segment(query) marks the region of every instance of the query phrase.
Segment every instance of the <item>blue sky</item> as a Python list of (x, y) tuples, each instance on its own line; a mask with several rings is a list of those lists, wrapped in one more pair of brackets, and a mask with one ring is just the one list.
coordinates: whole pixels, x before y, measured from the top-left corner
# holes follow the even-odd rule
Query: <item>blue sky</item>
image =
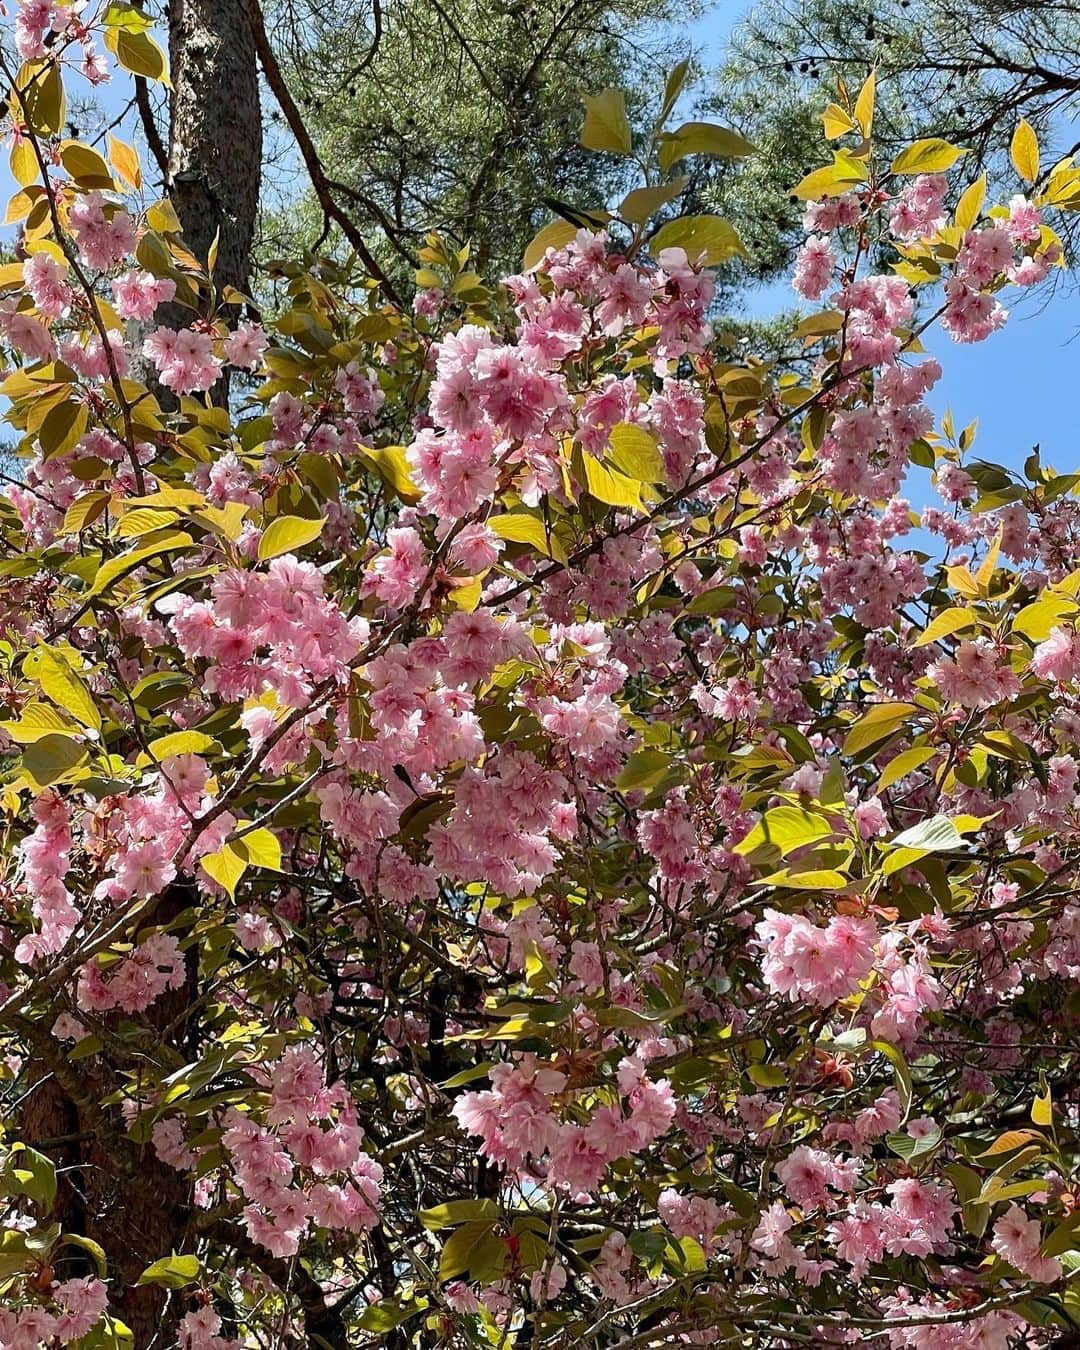
[[(1013, 291), (1001, 296), (1011, 313), (1005, 329), (977, 346), (957, 346), (941, 331), (928, 334), (925, 345), (941, 360), (945, 375), (930, 400), (937, 415), (950, 406), (958, 428), (978, 417), (979, 433), (974, 452), (978, 457), (1019, 467), (1036, 442), (1042, 445), (1043, 461), (1066, 473), (1080, 467), (1073, 431), (1076, 416), (1075, 381), (1080, 384), (1080, 288), (1066, 280), (1052, 293), (1044, 289), (1035, 295)], [(720, 0), (700, 19), (688, 26), (687, 37), (707, 64), (721, 60), (731, 31), (746, 6)], [(766, 287), (748, 297), (748, 313), (765, 316), (792, 305), (795, 296), (783, 283)], [(0, 156), (0, 193), (4, 201), (14, 188), (4, 155)], [(113, 117), (119, 109), (118, 90), (106, 90), (104, 99)]]
[[(928, 401), (939, 416), (950, 407), (957, 430), (977, 418), (979, 425), (973, 456), (1020, 468), (1035, 444), (1041, 444), (1043, 462), (1065, 473), (1080, 468), (1080, 457), (1073, 428), (1077, 418), (1076, 384), (1080, 384), (1080, 276), (1075, 282), (1065, 277), (1055, 290), (1030, 294), (1011, 289), (999, 297), (1011, 313), (1005, 328), (980, 345), (957, 345), (942, 331), (928, 332), (923, 345), (941, 361), (944, 376)], [(707, 64), (721, 61), (731, 29), (745, 11), (745, 6), (722, 0), (690, 27), (690, 39)], [(765, 317), (793, 304), (795, 297), (785, 284), (765, 287), (748, 298), (748, 314)]]

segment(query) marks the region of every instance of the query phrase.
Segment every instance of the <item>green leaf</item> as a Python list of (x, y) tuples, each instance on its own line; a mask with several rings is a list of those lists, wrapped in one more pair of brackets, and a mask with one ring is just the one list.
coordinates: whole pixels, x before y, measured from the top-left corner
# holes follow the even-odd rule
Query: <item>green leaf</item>
[(101, 714), (88, 688), (74, 668), (65, 652), (41, 643), (31, 651), (23, 663), (24, 673), (39, 684), (48, 698), (71, 715), (85, 727), (99, 731), (102, 725)]
[(620, 90), (609, 88), (594, 96), (582, 95), (586, 114), (580, 137), (581, 143), (585, 148), (625, 155), (632, 152), (632, 135), (626, 111), (624, 94)]
[(683, 611), (688, 615), (697, 616), (701, 615), (714, 616), (731, 607), (738, 601), (738, 593), (731, 586), (719, 586), (704, 591), (693, 597)]
[(424, 1299), (403, 1303), (391, 1298), (383, 1298), (367, 1307), (357, 1320), (357, 1325), (366, 1330), (378, 1333), (387, 1333), (428, 1307), (428, 1301)]
[(644, 224), (660, 207), (673, 200), (682, 192), (688, 180), (686, 177), (680, 177), (667, 183), (633, 189), (623, 199), (618, 208), (618, 215), (624, 220), (637, 225)]
[(478, 1249), (485, 1240), (491, 1237), (493, 1230), (493, 1221), (489, 1219), (480, 1219), (464, 1223), (451, 1234), (444, 1244), (440, 1258), (439, 1273), (440, 1281), (452, 1279), (470, 1269)]
[(890, 760), (881, 774), (874, 791), (879, 793), (927, 763), (937, 752), (935, 747), (923, 745), (903, 751)]
[(261, 535), (258, 548), (258, 560), (264, 561), (298, 550), (319, 538), (326, 520), (325, 516), (314, 519), (290, 516), (273, 519)]
[(22, 765), (24, 770), (39, 788), (43, 788), (59, 780), (80, 764), (87, 754), (86, 746), (64, 735), (52, 733), (40, 737), (28, 746), (23, 753)]
[(92, 585), (86, 594), (88, 598), (99, 595), (112, 588), (115, 583), (144, 562), (154, 558), (162, 558), (169, 553), (194, 547), (194, 540), (184, 532), (167, 531), (152, 541), (145, 541), (138, 547), (129, 552), (120, 555), (103, 564), (97, 571)]
[(653, 748), (646, 747), (633, 753), (616, 781), (617, 788), (624, 793), (651, 788), (661, 781), (667, 773), (672, 763), (672, 756), (666, 752)]
[(748, 259), (749, 255), (734, 227), (726, 220), (714, 214), (680, 217), (665, 224), (653, 235), (649, 243), (650, 250), (655, 257), (665, 248), (682, 247), (691, 263), (702, 262), (705, 267), (715, 266), (737, 255)]
[(942, 1138), (940, 1128), (936, 1126), (933, 1131), (919, 1138), (915, 1138), (905, 1132), (890, 1133), (886, 1137), (886, 1142), (891, 1150), (907, 1162), (932, 1151), (940, 1144)]
[(494, 1200), (487, 1198), (454, 1200), (419, 1212), (418, 1217), (425, 1228), (434, 1231), (471, 1221), (482, 1220), (489, 1221), (487, 1226), (499, 1217), (499, 1209)]
[(775, 847), (785, 856), (796, 849), (832, 835), (835, 829), (824, 816), (797, 806), (784, 805), (770, 809), (744, 838), (735, 845), (732, 851), (740, 855), (746, 855), (765, 845)]
[(133, 74), (168, 85), (167, 64), (164, 52), (155, 40), (145, 32), (133, 32), (125, 28), (109, 28), (105, 35), (105, 45), (116, 57), (120, 65)]
[(1067, 1252), (1080, 1250), (1080, 1210), (1076, 1210), (1050, 1231), (1041, 1248), (1041, 1254), (1045, 1257), (1059, 1256)]
[(523, 257), (523, 270), (527, 272), (543, 261), (548, 249), (561, 250), (577, 236), (578, 227), (567, 220), (557, 219), (546, 225), (535, 235), (526, 248)]
[(901, 1051), (889, 1041), (875, 1039), (870, 1042), (870, 1048), (879, 1053), (890, 1062), (893, 1067), (897, 1091), (901, 1102), (902, 1120), (906, 1120), (911, 1104), (913, 1093), (913, 1084), (909, 1067)]
[(687, 155), (700, 154), (725, 158), (745, 157), (755, 152), (755, 147), (738, 133), (718, 124), (703, 122), (687, 122), (671, 133), (664, 133), (660, 140), (659, 159), (661, 167), (665, 173), (677, 162)]
[(938, 173), (948, 169), (961, 157), (967, 153), (966, 149), (955, 146), (939, 138), (928, 138), (918, 140), (899, 154), (890, 166), (893, 174), (914, 175)]
[(9, 1193), (27, 1195), (37, 1203), (46, 1213), (51, 1210), (56, 1198), (57, 1190), (56, 1168), (53, 1162), (43, 1154), (22, 1144), (16, 1144), (6, 1162), (4, 1176), (5, 1186)]
[(168, 1257), (159, 1259), (146, 1268), (136, 1281), (136, 1285), (154, 1284), (173, 1289), (181, 1289), (196, 1281), (200, 1273), (201, 1265), (198, 1257), (192, 1254), (180, 1255), (173, 1253)]
[(73, 1350), (133, 1350), (135, 1337), (133, 1333), (127, 1325), (118, 1319), (106, 1315), (84, 1336), (72, 1343)]

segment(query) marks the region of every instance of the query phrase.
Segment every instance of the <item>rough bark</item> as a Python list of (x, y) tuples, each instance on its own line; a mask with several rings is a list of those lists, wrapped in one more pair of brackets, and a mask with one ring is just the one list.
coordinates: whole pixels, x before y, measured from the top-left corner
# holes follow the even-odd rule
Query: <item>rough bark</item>
[(169, 193), (182, 224), (186, 246), (204, 263), (216, 235), (219, 239), (214, 278), (219, 286), (231, 285), (243, 290), (247, 283), (261, 179), (262, 133), (255, 46), (244, 0), (171, 0), (169, 7), (169, 41), (172, 84), (168, 157)]
[[(58, 1169), (58, 1193), (52, 1218), (64, 1231), (97, 1240), (109, 1256), (110, 1310), (133, 1331), (135, 1350), (161, 1350), (173, 1344), (182, 1304), (158, 1286), (135, 1284), (143, 1270), (160, 1257), (190, 1249), (189, 1230), (192, 1213), (192, 1183), (188, 1176), (159, 1162), (152, 1146), (130, 1140), (119, 1112), (102, 1101), (128, 1073), (137, 1072), (140, 1059), (106, 1045), (98, 1055), (72, 1062), (50, 1032), (46, 1019), (25, 1019), (17, 1027), (27, 1046), (26, 1076), (31, 1086), (18, 1111), (19, 1136), (51, 1157)], [(166, 1032), (171, 1052), (180, 1056), (191, 1051), (192, 1026), (183, 1015), (193, 999), (196, 971), (191, 959), (184, 988), (165, 995), (136, 1019), (158, 1039)], [(57, 1279), (92, 1273), (91, 1259), (73, 1245), (59, 1248)], [(161, 899), (154, 922), (167, 923), (191, 901), (183, 887), (173, 887)], [(101, 1020), (107, 1025), (118, 1020), (112, 1013)]]

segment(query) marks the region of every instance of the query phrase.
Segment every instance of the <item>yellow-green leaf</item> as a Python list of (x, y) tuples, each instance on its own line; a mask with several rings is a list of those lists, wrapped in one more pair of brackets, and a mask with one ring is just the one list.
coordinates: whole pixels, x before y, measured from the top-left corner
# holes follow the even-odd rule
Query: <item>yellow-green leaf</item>
[(915, 175), (937, 173), (945, 171), (967, 152), (966, 148), (957, 147), (940, 138), (925, 138), (917, 141), (899, 154), (894, 160), (891, 166), (891, 172), (900, 175)]
[(102, 717), (90, 691), (63, 652), (40, 644), (32, 650), (24, 661), (24, 673), (39, 684), (48, 698), (86, 727), (97, 730), (102, 727)]
[(146, 752), (141, 752), (136, 761), (137, 767), (154, 762), (160, 763), (171, 757), (188, 754), (203, 754), (216, 748), (220, 748), (219, 742), (204, 732), (193, 730), (185, 730), (165, 734), (150, 743)]
[(49, 59), (47, 69), (41, 74), (45, 62), (35, 61), (28, 63), (22, 67), (16, 79), (16, 86), (21, 92), (21, 100), (25, 122), (40, 136), (53, 136), (62, 132), (66, 124), (66, 100), (59, 60)]
[(273, 519), (261, 535), (258, 550), (258, 560), (264, 561), (298, 550), (320, 537), (326, 517), (310, 518), (287, 516)]
[(592, 496), (603, 503), (616, 507), (642, 510), (642, 505), (639, 483), (623, 474), (609, 469), (591, 454), (583, 454), (587, 490)]
[(661, 137), (658, 155), (661, 168), (666, 172), (681, 159), (691, 154), (701, 154), (724, 158), (740, 158), (754, 153), (755, 147), (737, 132), (718, 124), (703, 122), (688, 122)]
[(120, 65), (133, 74), (168, 84), (166, 57), (158, 43), (145, 32), (134, 33), (120, 29), (107, 29), (105, 36), (105, 44), (116, 57)]
[(117, 580), (150, 559), (193, 546), (194, 542), (190, 536), (182, 532), (168, 532), (164, 536), (111, 560), (100, 567), (88, 592), (87, 597), (98, 595), (110, 589)]
[(197, 1279), (201, 1268), (199, 1258), (193, 1254), (181, 1255), (173, 1254), (168, 1257), (159, 1259), (143, 1271), (136, 1281), (136, 1285), (154, 1284), (173, 1289), (183, 1288)]
[(499, 1219), (499, 1208), (491, 1198), (467, 1199), (453, 1200), (419, 1212), (418, 1217), (423, 1226), (432, 1231), (458, 1225), (465, 1222), (483, 1219), (495, 1220)]
[(858, 718), (846, 736), (844, 744), (844, 754), (853, 755), (883, 739), (894, 732), (901, 724), (919, 713), (920, 709), (914, 704), (901, 702), (874, 705)]
[(642, 224), (662, 206), (677, 197), (688, 181), (684, 176), (666, 183), (633, 189), (625, 196), (620, 204), (618, 213), (621, 218), (633, 224)]
[(692, 263), (701, 259), (704, 266), (714, 266), (735, 256), (750, 257), (746, 249), (733, 226), (721, 217), (709, 215), (679, 217), (663, 225), (650, 240), (649, 249), (656, 257), (664, 249), (671, 247), (682, 247)]
[(875, 789), (879, 793), (921, 767), (935, 756), (936, 750), (931, 746), (919, 746), (903, 751), (890, 760), (881, 774)]
[(155, 203), (147, 210), (147, 222), (153, 230), (163, 233), (173, 233), (180, 232), (182, 227), (178, 216), (171, 202), (166, 198)]
[(975, 617), (969, 609), (962, 607), (949, 607), (937, 614), (926, 628), (911, 645), (915, 647), (921, 647), (949, 636), (973, 625), (976, 621)]
[(137, 507), (125, 513), (116, 527), (114, 533), (117, 538), (134, 538), (141, 537), (176, 523), (176, 513), (167, 509), (163, 510), (146, 507)]
[(453, 604), (459, 609), (469, 612), (475, 611), (481, 599), (483, 584), (481, 575), (460, 581), (450, 593), (450, 598)]
[(804, 871), (782, 869), (761, 878), (759, 884), (779, 888), (820, 891), (833, 891), (843, 889), (850, 885), (850, 878), (836, 869), (823, 869)]
[(387, 486), (405, 501), (412, 502), (419, 500), (421, 493), (411, 478), (404, 447), (397, 445), (382, 447), (365, 447), (362, 452), (363, 456), (374, 464)]
[(1052, 629), (1064, 621), (1074, 619), (1080, 612), (1080, 605), (1069, 597), (1048, 591), (1038, 600), (1022, 608), (1013, 620), (1012, 631), (1023, 635), (1035, 642), (1042, 642), (1048, 637)]
[(833, 827), (824, 816), (801, 807), (785, 805), (776, 807), (766, 812), (762, 818), (732, 850), (737, 854), (746, 855), (765, 845), (776, 847), (784, 857), (791, 851), (830, 836), (834, 833)]
[(99, 153), (90, 147), (75, 141), (64, 143), (60, 151), (60, 156), (64, 169), (74, 181), (84, 188), (113, 190), (115, 186), (112, 174), (106, 161)]
[(62, 530), (64, 534), (77, 533), (87, 528), (102, 515), (110, 499), (110, 493), (103, 491), (92, 491), (81, 496), (66, 509)]
[(70, 733), (76, 730), (75, 726), (66, 718), (51, 703), (33, 702), (25, 705), (18, 720), (0, 721), (0, 728), (18, 744), (30, 744), (48, 735), (56, 733)]
[(523, 260), (523, 269), (528, 272), (543, 260), (548, 249), (560, 250), (570, 243), (576, 236), (579, 228), (567, 220), (557, 219), (542, 227), (525, 249)]
[(609, 88), (596, 95), (583, 95), (582, 100), (586, 110), (586, 114), (580, 137), (581, 143), (585, 148), (621, 154), (629, 154), (632, 149), (632, 135), (626, 111), (624, 94), (620, 90)]
[(39, 168), (32, 144), (27, 138), (14, 142), (11, 150), (9, 163), (12, 176), (17, 184), (26, 188), (37, 180)]
[(525, 511), (504, 513), (490, 518), (487, 523), (492, 532), (506, 540), (530, 545), (539, 553), (565, 564), (567, 560), (566, 551), (553, 533), (549, 533), (547, 526), (541, 517)]
[(23, 751), (22, 766), (24, 771), (39, 788), (43, 788), (62, 778), (79, 765), (86, 756), (86, 746), (67, 736), (51, 733), (37, 739)]
[(631, 478), (651, 484), (662, 483), (666, 478), (666, 471), (656, 438), (644, 428), (636, 424), (623, 422), (616, 425), (610, 432), (611, 462), (614, 467)]

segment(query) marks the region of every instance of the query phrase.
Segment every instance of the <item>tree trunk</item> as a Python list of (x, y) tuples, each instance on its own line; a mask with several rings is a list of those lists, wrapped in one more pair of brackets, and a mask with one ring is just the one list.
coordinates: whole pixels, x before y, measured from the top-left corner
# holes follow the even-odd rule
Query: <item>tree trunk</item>
[(186, 246), (204, 264), (216, 235), (219, 241), (213, 276), (219, 288), (230, 285), (243, 290), (247, 284), (261, 178), (262, 130), (255, 46), (243, 0), (171, 0), (169, 7), (169, 38), (172, 90), (170, 111), (168, 177), (170, 196), (181, 222)]
[[(52, 1158), (58, 1169), (58, 1191), (51, 1219), (65, 1232), (94, 1239), (107, 1253), (111, 1311), (134, 1333), (134, 1350), (165, 1350), (175, 1342), (177, 1322), (185, 1309), (183, 1299), (167, 1300), (166, 1290), (154, 1284), (137, 1285), (138, 1276), (155, 1260), (189, 1249), (194, 1184), (190, 1175), (161, 1163), (151, 1143), (140, 1144), (131, 1138), (117, 1109), (102, 1102), (126, 1076), (139, 1071), (140, 1059), (134, 1045), (130, 1055), (105, 1047), (96, 1055), (72, 1062), (48, 1028), (48, 1019), (23, 1018), (17, 1025), (27, 1044), (25, 1072), (29, 1087), (16, 1114), (20, 1137)], [(167, 1030), (169, 1048), (177, 1058), (196, 1054), (197, 1032), (194, 1021), (184, 1016), (196, 993), (197, 957), (193, 950), (187, 957), (187, 978), (182, 989), (165, 993), (143, 1013), (132, 1018), (158, 1041)], [(92, 1259), (73, 1244), (58, 1248), (57, 1280), (93, 1273)], [(192, 902), (188, 888), (173, 885), (162, 897), (153, 920), (166, 925)], [(102, 1024), (116, 1024), (119, 1014), (105, 1014)]]

